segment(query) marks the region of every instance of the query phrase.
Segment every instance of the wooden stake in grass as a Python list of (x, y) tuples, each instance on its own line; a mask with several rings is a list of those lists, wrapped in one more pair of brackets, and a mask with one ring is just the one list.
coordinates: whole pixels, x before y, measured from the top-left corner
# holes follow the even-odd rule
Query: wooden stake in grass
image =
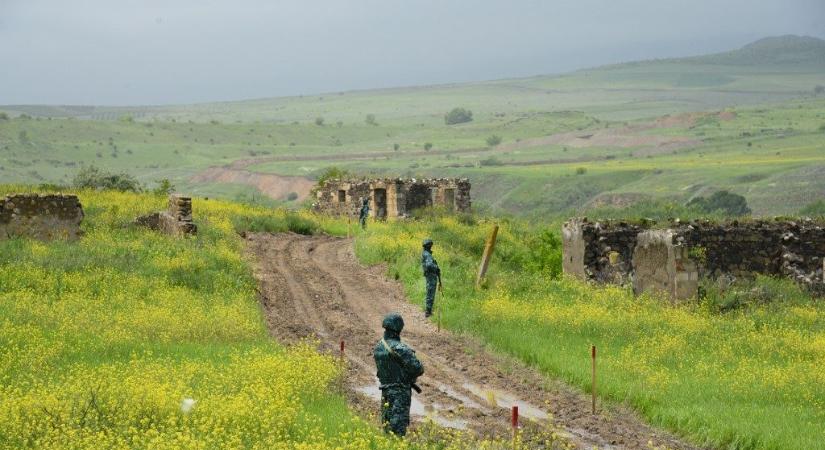
[(596, 346), (591, 344), (592, 373), (592, 414), (596, 414)]
[(342, 364), (344, 362), (345, 354), (345, 344), (344, 340), (341, 340), (340, 343), (340, 358)]
[(480, 286), (481, 282), (485, 276), (488, 268), (491, 256), (495, 246), (497, 234), (499, 228), (498, 224), (495, 223), (492, 231), (486, 242), (479, 269), (476, 282), (476, 287)]

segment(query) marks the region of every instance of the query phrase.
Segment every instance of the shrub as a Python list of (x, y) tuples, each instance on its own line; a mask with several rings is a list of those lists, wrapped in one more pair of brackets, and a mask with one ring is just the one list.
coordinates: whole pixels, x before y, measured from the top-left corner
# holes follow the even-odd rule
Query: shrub
[(451, 125), (469, 122), (473, 120), (471, 111), (463, 108), (455, 107), (445, 115), (445, 124)]
[(318, 126), (323, 126), (324, 124), (324, 118), (319, 116), (315, 118), (315, 124)]
[(9, 120), (9, 116), (8, 115), (6, 112), (0, 112), (0, 120), (6, 121)]
[(21, 130), (18, 134), (18, 139), (21, 144), (26, 145), (30, 142), (30, 140), (28, 134), (26, 130)]
[(498, 145), (502, 142), (502, 138), (497, 135), (493, 135), (486, 138), (486, 142), (488, 146), (493, 147), (497, 146)]
[(433, 144), (429, 142), (428, 142), (424, 144), (424, 148), (427, 152), (428, 151), (433, 148)]
[(400, 145), (398, 143), (394, 143), (393, 146), (394, 151), (398, 151), (400, 149)]
[(154, 195), (161, 196), (167, 196), (173, 192), (174, 192), (176, 188), (174, 184), (168, 179), (164, 178), (159, 181), (157, 187), (152, 191)]
[(720, 212), (734, 216), (748, 215), (751, 211), (747, 204), (745, 197), (724, 190), (716, 192), (709, 197), (697, 197), (688, 202), (687, 206), (693, 206), (697, 207), (702, 211), (707, 213)]
[(814, 91), (815, 95), (818, 95), (823, 93), (824, 91), (825, 93), (825, 86), (821, 85), (817, 85), (814, 87)]
[(478, 162), (482, 166), (500, 166), (504, 164), (501, 161), (494, 157), (488, 157), (490, 158), (483, 159)]
[(140, 183), (133, 176), (126, 173), (116, 174), (102, 171), (94, 166), (88, 166), (81, 169), (75, 176), (72, 183), (75, 188), (85, 188), (101, 190), (116, 190), (124, 192), (128, 191), (135, 192), (140, 192), (141, 188)]
[(586, 173), (587, 171), (588, 170), (584, 167), (579, 167), (575, 169), (575, 174), (578, 175), (582, 175)]
[(375, 126), (377, 125), (376, 118), (374, 114), (367, 114), (365, 118), (365, 122), (366, 124)]
[(327, 168), (319, 175), (318, 180), (318, 184), (322, 184), (326, 181), (332, 179), (344, 179), (352, 176), (351, 172), (345, 169), (340, 168), (336, 166), (332, 166)]
[(299, 196), (297, 192), (290, 192), (287, 196), (287, 201), (293, 201), (297, 200)]

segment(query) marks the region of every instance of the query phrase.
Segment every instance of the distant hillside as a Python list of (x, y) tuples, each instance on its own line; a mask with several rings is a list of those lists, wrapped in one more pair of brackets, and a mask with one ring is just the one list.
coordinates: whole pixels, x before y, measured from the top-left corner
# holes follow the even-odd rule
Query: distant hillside
[(814, 66), (825, 67), (825, 40), (813, 37), (790, 35), (775, 37), (770, 37), (758, 40), (739, 49), (722, 53), (686, 58), (681, 58), (682, 62), (693, 63), (748, 66), (764, 65), (783, 66), (793, 65), (798, 66)]

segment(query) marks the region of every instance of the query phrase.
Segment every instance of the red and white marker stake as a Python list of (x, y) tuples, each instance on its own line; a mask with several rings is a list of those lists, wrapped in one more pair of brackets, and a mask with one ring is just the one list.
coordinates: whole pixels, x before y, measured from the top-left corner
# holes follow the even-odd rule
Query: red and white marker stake
[(511, 425), (513, 432), (513, 448), (515, 449), (517, 445), (518, 421), (518, 415), (519, 417), (518, 409), (518, 405), (513, 405), (511, 412)]

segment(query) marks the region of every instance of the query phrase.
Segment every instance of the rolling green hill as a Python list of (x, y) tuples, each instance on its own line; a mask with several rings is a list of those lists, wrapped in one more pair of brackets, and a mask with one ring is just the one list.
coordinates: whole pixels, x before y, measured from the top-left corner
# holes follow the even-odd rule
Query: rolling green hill
[[(761, 40), (734, 51), (712, 55), (611, 65), (560, 75), (448, 85), (414, 87), (193, 105), (121, 107), (73, 106), (2, 106), (9, 119), (0, 119), (0, 177), (4, 182), (66, 184), (83, 164), (132, 173), (148, 185), (169, 177), (178, 187), (198, 195), (260, 201), (267, 196), (279, 201), (306, 195), (309, 180), (332, 164), (363, 174), (422, 176), (467, 176), (473, 181), (476, 208), (487, 212), (556, 217), (600, 208), (623, 207), (640, 202), (682, 205), (693, 197), (727, 189), (745, 196), (756, 215), (793, 214), (825, 194), (825, 146), (825, 93), (816, 94), (816, 86), (825, 85), (825, 40), (786, 36)], [(455, 106), (473, 111), (473, 122), (446, 126), (444, 114)], [(503, 142), (491, 148), (486, 138), (499, 136)]]

